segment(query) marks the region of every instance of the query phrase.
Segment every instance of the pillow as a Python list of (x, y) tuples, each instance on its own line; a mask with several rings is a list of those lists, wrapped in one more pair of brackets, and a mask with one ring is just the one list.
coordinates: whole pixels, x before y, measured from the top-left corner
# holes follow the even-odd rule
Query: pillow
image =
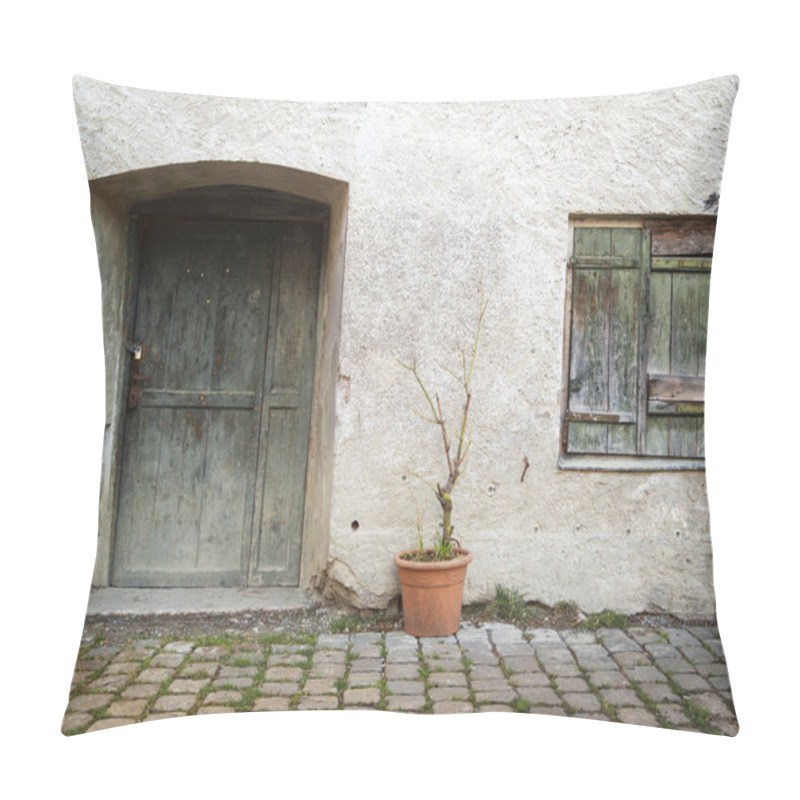
[[(369, 708), (411, 713), (509, 710), (734, 735), (738, 729), (715, 611), (705, 464), (705, 362), (714, 239), (730, 115), (738, 84), (735, 76), (639, 95), (536, 101), (433, 103), (301, 103), (184, 95), (126, 88), (77, 76), (73, 92), (90, 190), (102, 285), (107, 388), (98, 545), (85, 633), (62, 730), (77, 733), (167, 717), (239, 711)], [(441, 562), (419, 564), (405, 580), (404, 564), (449, 534), (470, 563), (459, 579), (439, 578)], [(452, 621), (422, 626), (439, 583), (454, 591)]]

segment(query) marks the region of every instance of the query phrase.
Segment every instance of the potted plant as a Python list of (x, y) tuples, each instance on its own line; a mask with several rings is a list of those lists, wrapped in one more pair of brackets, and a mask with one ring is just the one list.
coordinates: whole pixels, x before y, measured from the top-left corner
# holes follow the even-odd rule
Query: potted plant
[(401, 587), (404, 628), (408, 633), (417, 637), (450, 635), (459, 630), (464, 580), (472, 556), (454, 535), (452, 494), (460, 475), (469, 450), (468, 423), (471, 399), (471, 383), (486, 306), (481, 288), (479, 314), (470, 356), (461, 350), (461, 373), (442, 367), (460, 386), (463, 393), (463, 404), (455, 439), (444, 415), (439, 393), (432, 394), (425, 385), (419, 373), (415, 357), (408, 363), (400, 362), (403, 367), (411, 372), (425, 398), (430, 414), (422, 417), (439, 428), (448, 474), (444, 483), (432, 483), (416, 473), (411, 472), (432, 490), (441, 508), (441, 530), (435, 535), (432, 548), (424, 546), (419, 508), (417, 515), (418, 547), (395, 555)]

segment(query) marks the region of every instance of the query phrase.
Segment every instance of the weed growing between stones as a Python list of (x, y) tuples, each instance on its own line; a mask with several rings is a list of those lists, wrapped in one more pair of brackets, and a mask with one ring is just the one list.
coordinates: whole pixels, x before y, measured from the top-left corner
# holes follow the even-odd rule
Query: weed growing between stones
[(589, 672), (584, 668), (579, 666), (579, 672), (586, 682), (590, 690), (597, 699), (600, 704), (601, 710), (611, 721), (618, 722), (620, 721), (615, 709), (603, 696), (598, 687), (594, 685), (590, 678)]
[(528, 713), (531, 707), (531, 703), (528, 699), (517, 696), (511, 704), (513, 710), (519, 713)]
[(275, 645), (304, 645), (312, 647), (316, 644), (317, 638), (316, 634), (299, 632), (293, 633), (275, 632), (260, 635), (257, 640), (261, 645), (271, 647)]
[(344, 709), (344, 694), (349, 685), (349, 678), (352, 664), (356, 657), (352, 644), (348, 644), (345, 656), (345, 675), (336, 679), (335, 686), (337, 697), (337, 709)]
[(251, 710), (257, 699), (266, 695), (255, 686), (240, 689), (241, 694), (241, 698), (228, 704), (237, 711), (243, 712)]
[(388, 710), (388, 701), (390, 693), (388, 689), (388, 686), (386, 678), (382, 676), (378, 682), (378, 686), (380, 693), (380, 699), (378, 705), (378, 710)]
[(433, 714), (433, 701), (430, 695), (430, 683), (429, 679), (431, 670), (424, 657), (421, 649), (418, 649), (417, 656), (419, 663), (418, 673), (420, 678), (423, 682), (424, 688), (425, 702), (420, 713)]
[(217, 634), (215, 635), (207, 635), (199, 638), (195, 643), (197, 647), (223, 647), (229, 651), (235, 645), (244, 642), (244, 637), (240, 634)]
[(236, 667), (247, 667), (255, 665), (257, 661), (250, 657), (245, 655), (237, 655), (231, 659), (227, 662), (229, 666)]
[(530, 616), (526, 601), (523, 594), (516, 590), (497, 584), (495, 587), (495, 596), (489, 605), (490, 609), (498, 619), (509, 622), (516, 623), (524, 623), (528, 620)]
[(89, 712), (93, 719), (95, 721), (111, 717), (108, 711), (106, 705), (102, 707), (90, 710)]
[(623, 630), (627, 630), (628, 626), (628, 620), (626, 616), (618, 612), (607, 609), (600, 613), (591, 615), (581, 623), (580, 627), (584, 629), (595, 631), (604, 628), (611, 628)]
[(703, 732), (717, 734), (720, 732), (710, 724), (710, 712), (694, 703), (689, 697), (684, 697), (684, 709), (692, 725), (696, 727)]
[(659, 711), (657, 705), (643, 690), (639, 681), (630, 679), (629, 682), (630, 687), (633, 689), (638, 697), (643, 703), (645, 707), (657, 720), (660, 726), (666, 728), (671, 728), (673, 727), (663, 716)]
[(720, 732), (710, 722), (710, 712), (694, 703), (685, 689), (675, 681), (670, 672), (665, 672), (669, 686), (676, 695), (681, 698), (683, 709), (692, 725), (699, 730), (706, 733), (719, 734)]

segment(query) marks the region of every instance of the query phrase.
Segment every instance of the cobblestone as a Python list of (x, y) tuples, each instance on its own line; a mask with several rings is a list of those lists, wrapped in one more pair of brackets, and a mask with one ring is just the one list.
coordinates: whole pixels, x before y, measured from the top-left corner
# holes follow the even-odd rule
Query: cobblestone
[(603, 699), (609, 704), (616, 707), (637, 706), (645, 705), (636, 692), (632, 689), (609, 689), (602, 692)]
[(424, 685), (422, 681), (418, 680), (397, 680), (397, 681), (387, 681), (387, 691), (393, 695), (420, 695), (424, 694)]
[(468, 713), (475, 711), (475, 709), (470, 702), (461, 700), (451, 700), (434, 703), (433, 710), (433, 714), (445, 714)]
[(738, 730), (724, 656), (716, 627), (703, 626), (590, 631), (582, 630), (523, 629), (504, 623), (466, 624), (456, 635), (419, 640), (401, 631), (320, 634), (315, 641), (280, 632), (281, 644), (270, 643), (279, 637), (239, 637), (227, 644), (152, 639), (111, 644), (91, 642), (79, 653), (61, 730), (71, 735), (175, 716), (267, 711), (356, 709), (439, 714), (523, 712), (594, 719), (734, 736)]
[(624, 723), (649, 726), (654, 727), (659, 727), (659, 724), (655, 716), (644, 708), (631, 707), (629, 708), (622, 708), (617, 712), (619, 720)]
[(387, 708), (391, 711), (418, 711), (424, 707), (426, 701), (424, 695), (418, 694), (416, 695), (396, 695), (388, 697)]
[(156, 711), (189, 711), (197, 702), (197, 696), (190, 694), (188, 695), (165, 695), (156, 699), (153, 708)]
[(514, 702), (517, 696), (514, 690), (510, 687), (505, 687), (490, 691), (475, 690), (475, 699), (476, 703), (481, 704), (489, 703), (494, 704), (506, 704)]
[(415, 660), (413, 663), (387, 664), (385, 672), (387, 679), (392, 680), (413, 680), (419, 678), (419, 663)]
[(111, 703), (108, 709), (108, 713), (113, 717), (124, 717), (139, 718), (144, 711), (147, 704), (145, 698), (138, 700), (121, 700)]
[(629, 685), (627, 680), (620, 670), (604, 670), (588, 672), (588, 677), (592, 684), (599, 688), (621, 688)]
[(357, 688), (353, 689), (349, 689), (344, 692), (343, 702), (345, 707), (363, 705), (378, 705), (380, 701), (380, 691), (376, 688)]
[(299, 690), (299, 682), (268, 682), (259, 686), (259, 691), (266, 696), (276, 696), (293, 697)]
[(535, 705), (540, 706), (560, 705), (561, 701), (559, 697), (553, 689), (549, 687), (519, 687), (517, 690), (520, 697)]
[(573, 709), (578, 712), (585, 711), (591, 712), (594, 711), (599, 711), (601, 707), (600, 702), (594, 695), (588, 692), (584, 692), (576, 693), (568, 692), (563, 694), (563, 701), (568, 707)]
[(307, 680), (303, 687), (304, 691), (311, 695), (330, 694), (336, 694), (337, 692), (336, 681), (332, 679), (324, 679), (312, 678)]
[(314, 696), (301, 698), (296, 706), (297, 710), (334, 710), (338, 708), (338, 698), (328, 695)]
[(288, 711), (290, 706), (289, 698), (276, 696), (270, 697), (263, 697), (256, 700), (253, 706), (253, 711)]

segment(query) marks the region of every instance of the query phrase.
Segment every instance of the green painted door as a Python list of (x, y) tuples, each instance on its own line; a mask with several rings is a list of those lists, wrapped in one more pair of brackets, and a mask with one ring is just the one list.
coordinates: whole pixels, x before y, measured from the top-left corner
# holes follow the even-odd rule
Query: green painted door
[(135, 396), (128, 404), (120, 472), (112, 584), (148, 587), (298, 585), (315, 349), (315, 331), (322, 230), (320, 223), (147, 217), (142, 219), (137, 294), (132, 345), (141, 345), (141, 359), (132, 359), (132, 372), (148, 380), (130, 381)]

